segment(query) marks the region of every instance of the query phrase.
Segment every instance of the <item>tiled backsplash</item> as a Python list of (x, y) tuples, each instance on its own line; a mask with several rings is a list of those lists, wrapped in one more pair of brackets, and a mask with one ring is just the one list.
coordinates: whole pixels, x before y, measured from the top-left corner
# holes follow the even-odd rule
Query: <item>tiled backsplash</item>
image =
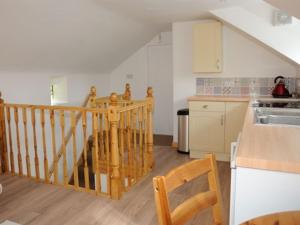
[[(270, 96), (274, 87), (274, 78), (251, 78), (245, 77), (247, 78), (196, 78), (196, 89), (197, 95), (210, 95), (231, 96), (247, 96), (254, 92), (257, 96)], [(296, 84), (296, 78), (286, 78), (285, 80), (286, 85), (289, 89), (290, 93), (295, 92)]]

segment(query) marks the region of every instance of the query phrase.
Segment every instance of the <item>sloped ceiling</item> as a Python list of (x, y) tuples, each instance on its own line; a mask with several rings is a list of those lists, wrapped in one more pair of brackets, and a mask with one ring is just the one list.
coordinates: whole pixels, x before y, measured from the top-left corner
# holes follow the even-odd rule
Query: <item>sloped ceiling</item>
[(104, 73), (109, 71), (116, 66), (132, 53), (155, 35), (160, 28), (156, 26), (148, 26), (143, 22), (115, 12), (102, 6), (100, 1), (90, 0), (0, 0), (0, 27), (1, 31), (0, 40), (0, 70), (5, 71), (40, 71), (68, 73)]
[(281, 25), (273, 26), (273, 12), (277, 9), (267, 3), (263, 1), (256, 1), (243, 6), (236, 6), (220, 9), (212, 10), (211, 13), (222, 20), (232, 25), (267, 46), (281, 55), (285, 57), (296, 65), (300, 65), (300, 22), (297, 18), (293, 18), (292, 24), (285, 25)]
[(0, 71), (24, 71), (64, 73), (108, 73), (139, 48), (149, 41), (159, 32), (167, 28), (171, 22), (196, 19), (209, 17), (208, 10), (242, 4), (253, 0), (124, 0), (0, 0), (0, 7)]
[(300, 19), (300, 1), (296, 0), (265, 0), (265, 1), (278, 8), (284, 11), (285, 11), (291, 15)]

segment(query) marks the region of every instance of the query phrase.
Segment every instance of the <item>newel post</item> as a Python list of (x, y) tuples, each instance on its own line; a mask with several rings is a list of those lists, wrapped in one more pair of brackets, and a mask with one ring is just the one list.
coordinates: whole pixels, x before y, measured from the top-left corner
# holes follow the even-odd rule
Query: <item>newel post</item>
[(8, 158), (7, 147), (6, 136), (5, 117), (4, 104), (4, 100), (2, 99), (2, 95), (0, 91), (0, 173), (5, 172), (3, 173), (9, 172)]
[(147, 153), (148, 163), (148, 167), (150, 170), (152, 169), (154, 165), (153, 154), (153, 114), (154, 102), (153, 91), (152, 87), (148, 87), (147, 92), (147, 99), (148, 103), (147, 112)]
[(128, 83), (126, 83), (125, 87), (124, 100), (131, 100), (131, 93), (130, 84)]
[(118, 125), (120, 118), (120, 116), (117, 110), (118, 106), (117, 107), (117, 102), (118, 98), (116, 93), (112, 93), (110, 97), (110, 105), (108, 113), (108, 119), (110, 123), (110, 136), (111, 158), (111, 164), (112, 168), (111, 181), (111, 198), (117, 200), (121, 198), (122, 194), (122, 189), (120, 171), (120, 156), (118, 144)]
[(96, 108), (96, 95), (97, 97), (96, 92), (96, 87), (94, 86), (92, 86), (90, 90), (89, 105), (88, 103), (89, 107), (94, 108)]

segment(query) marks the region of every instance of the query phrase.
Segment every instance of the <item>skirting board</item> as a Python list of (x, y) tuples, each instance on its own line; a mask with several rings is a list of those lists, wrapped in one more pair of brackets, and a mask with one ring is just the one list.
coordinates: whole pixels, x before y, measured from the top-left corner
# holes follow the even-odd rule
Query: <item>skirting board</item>
[(175, 149), (179, 148), (178, 147), (178, 143), (176, 142), (172, 142), (172, 143), (171, 147)]

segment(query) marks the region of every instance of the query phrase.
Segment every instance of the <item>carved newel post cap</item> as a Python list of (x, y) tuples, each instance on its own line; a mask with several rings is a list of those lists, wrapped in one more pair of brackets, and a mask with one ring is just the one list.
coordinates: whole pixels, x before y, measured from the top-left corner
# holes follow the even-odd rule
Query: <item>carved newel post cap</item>
[(116, 106), (117, 105), (118, 97), (116, 93), (115, 92), (111, 94), (110, 98), (110, 102), (112, 106)]
[(94, 86), (92, 86), (90, 90), (90, 95), (92, 96), (96, 96), (96, 87)]
[(153, 97), (153, 88), (152, 87), (148, 87), (147, 92), (147, 97)]

